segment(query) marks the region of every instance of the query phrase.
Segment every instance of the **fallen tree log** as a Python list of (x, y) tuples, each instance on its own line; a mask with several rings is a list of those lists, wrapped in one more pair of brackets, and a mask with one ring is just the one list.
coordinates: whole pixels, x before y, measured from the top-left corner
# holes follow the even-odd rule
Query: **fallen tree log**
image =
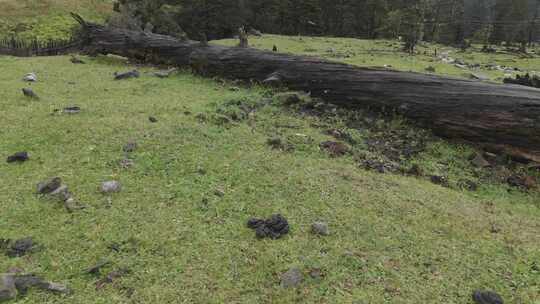
[(540, 90), (516, 85), (504, 85), (415, 73), (363, 68), (316, 58), (263, 51), (255, 49), (202, 44), (196, 41), (181, 41), (168, 36), (110, 28), (86, 22), (78, 16), (73, 15), (83, 27), (84, 45), (92, 53), (113, 54), (139, 59), (158, 64), (168, 64), (191, 68), (202, 75), (272, 84), (281, 84), (292, 90), (304, 91), (333, 104), (354, 108), (364, 108), (394, 110), (411, 120), (431, 129), (440, 136), (472, 142), (494, 152), (503, 151), (519, 159), (540, 162)]

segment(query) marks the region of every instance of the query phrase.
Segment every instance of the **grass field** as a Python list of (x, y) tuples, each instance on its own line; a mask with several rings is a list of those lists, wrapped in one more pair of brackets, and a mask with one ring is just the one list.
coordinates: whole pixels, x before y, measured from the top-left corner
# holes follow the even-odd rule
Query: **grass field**
[[(471, 294), (476, 289), (492, 289), (503, 295), (506, 303), (540, 304), (540, 189), (524, 190), (511, 187), (504, 180), (511, 174), (527, 174), (540, 180), (539, 173), (505, 160), (493, 170), (473, 167), (468, 157), (477, 151), (471, 146), (444, 141), (414, 127), (399, 117), (384, 118), (361, 112), (304, 111), (312, 101), (290, 107), (281, 105), (274, 90), (200, 78), (184, 70), (165, 80), (152, 75), (156, 67), (135, 66), (118, 57), (83, 57), (87, 65), (73, 65), (67, 56), (31, 58), (0, 57), (0, 157), (27, 150), (31, 160), (20, 164), (0, 162), (0, 240), (32, 237), (43, 249), (20, 258), (9, 258), (0, 250), (0, 273), (16, 268), (69, 286), (73, 292), (66, 296), (33, 290), (13, 303), (404, 303), (472, 303)], [(526, 58), (505, 53), (485, 54), (475, 49), (464, 52), (437, 45), (422, 45), (416, 57), (397, 52), (399, 42), (266, 35), (249, 41), (255, 47), (316, 56), (363, 66), (391, 65), (393, 69), (422, 72), (431, 65), (437, 74), (468, 77), (471, 71), (488, 75), (491, 81), (501, 81), (504, 72), (485, 69), (471, 70), (440, 62), (433, 53), (449, 52), (451, 56), (470, 63), (506, 65), (529, 71), (540, 71), (540, 56)], [(103, 20), (110, 10), (111, 1), (29, 0), (0, 0), (0, 31), (13, 31), (18, 25), (23, 37), (45, 39), (66, 37), (73, 22), (68, 15), (73, 10), (92, 20)], [(258, 240), (245, 223), (251, 217), (266, 217), (279, 212), (289, 220), (291, 232), (281, 240)], [(69, 213), (60, 202), (36, 195), (36, 183), (53, 176), (61, 177), (85, 209)], [(343, 157), (332, 157), (318, 146), (322, 141), (337, 140), (327, 132), (332, 128), (348, 135), (351, 152)], [(365, 168), (365, 161), (391, 163), (403, 171), (418, 165), (420, 176), (393, 173), (381, 174)], [(285, 289), (280, 286), (280, 275), (294, 266), (304, 273), (304, 280), (297, 288)], [(423, 142), (421, 152), (389, 160), (386, 149), (402, 148), (400, 143)], [(120, 180), (122, 192), (105, 196), (98, 191), (102, 181)], [(142, 72), (139, 79), (113, 81), (113, 73), (137, 68)], [(98, 289), (95, 284), (110, 272), (126, 268), (127, 274)], [(328, 222), (330, 236), (315, 236), (309, 232), (313, 221)], [(85, 270), (103, 260), (110, 262), (99, 275), (84, 274)], [(76, 115), (59, 114), (53, 110), (75, 105), (83, 109)], [(41, 98), (33, 101), (22, 96), (21, 88), (30, 86)], [(20, 79), (28, 72), (37, 73), (39, 81), (29, 86)], [(432, 175), (447, 177), (448, 187), (438, 186), (429, 180)], [(278, 138), (284, 143), (284, 149), (272, 149), (267, 140)], [(127, 155), (121, 150), (126, 143), (135, 141), (138, 148)], [(119, 164), (127, 156), (134, 164), (127, 169)], [(465, 189), (463, 181), (478, 185), (476, 192)], [(225, 40), (212, 43), (232, 45), (237, 41)], [(157, 123), (150, 123), (149, 116), (157, 118)]]
[[(467, 160), (472, 148), (430, 138), (425, 151), (406, 162), (420, 164), (427, 177), (410, 177), (397, 174), (380, 174), (359, 168), (358, 156), (368, 149), (362, 144), (354, 145), (352, 155), (334, 159), (319, 149), (319, 143), (333, 138), (323, 133), (329, 127), (345, 129), (359, 141), (376, 133), (377, 129), (350, 129), (342, 115), (311, 116), (273, 103), (261, 107), (241, 120), (229, 122), (222, 115), (240, 110), (232, 100), (253, 104), (274, 93), (261, 88), (231, 90), (232, 84), (214, 82), (183, 72), (169, 79), (158, 79), (149, 73), (155, 69), (141, 67), (142, 77), (134, 80), (113, 81), (113, 72), (134, 68), (121, 60), (109, 57), (87, 58), (86, 66), (70, 64), (68, 56), (35, 58), (0, 57), (0, 74), (1, 156), (27, 149), (32, 160), (22, 164), (0, 163), (0, 237), (13, 239), (30, 236), (45, 248), (22, 258), (0, 258), (0, 272), (16, 267), (68, 285), (74, 292), (66, 297), (33, 290), (16, 303), (457, 303), (469, 303), (473, 289), (492, 289), (502, 294), (508, 303), (540, 303), (540, 252), (540, 193), (516, 190), (482, 177), (491, 173), (472, 168)], [(61, 176), (79, 201), (87, 205), (85, 210), (68, 213), (61, 204), (35, 195), (35, 184), (51, 176)], [(265, 217), (281, 212), (290, 221), (292, 232), (281, 240), (258, 240), (245, 225), (249, 216)], [(103, 258), (112, 262), (101, 275), (125, 267), (130, 273), (97, 291), (97, 277), (81, 273)], [(429, 174), (447, 174), (452, 184), (461, 178), (472, 178), (481, 185), (477, 192), (438, 186), (429, 182)], [(302, 269), (306, 279), (297, 289), (280, 288), (280, 274), (293, 266)], [(31, 86), (42, 98), (38, 101), (26, 100), (20, 92), (23, 74), (35, 71), (40, 80)], [(108, 198), (97, 191), (101, 182), (113, 179), (121, 181), (124, 190)], [(134, 166), (124, 170), (118, 163), (124, 156), (122, 146), (129, 141), (137, 141), (138, 149), (131, 154)], [(312, 221), (328, 221), (332, 235), (320, 238), (309, 233)], [(286, 140), (295, 150), (287, 152), (271, 149), (265, 142), (276, 135)], [(54, 109), (76, 104), (83, 109), (79, 115), (51, 115)], [(381, 128), (409, 129), (403, 122), (377, 120)], [(314, 280), (307, 273), (318, 268), (324, 275)], [(155, 116), (159, 122), (151, 124), (147, 117)], [(495, 224), (501, 231), (497, 233), (490, 232)], [(224, 192), (223, 196), (215, 195), (216, 189)]]
[[(515, 53), (505, 52), (504, 48), (499, 48), (497, 53), (483, 53), (480, 46), (475, 46), (465, 51), (446, 46), (427, 43), (420, 44), (414, 57), (401, 51), (403, 46), (399, 41), (385, 40), (366, 40), (347, 38), (313, 37), (307, 37), (295, 36), (285, 37), (277, 35), (265, 35), (261, 37), (250, 37), (250, 44), (254, 47), (271, 51), (274, 45), (282, 52), (320, 57), (365, 67), (373, 67), (382, 68), (386, 65), (390, 69), (428, 73), (426, 69), (430, 67), (434, 68), (436, 74), (465, 78), (470, 78), (472, 72), (484, 76), (495, 82), (501, 82), (505, 76), (531, 72), (540, 74), (540, 49), (530, 49), (530, 56), (523, 56)], [(441, 61), (438, 57), (443, 53), (447, 53), (449, 57), (471, 64), (479, 64), (481, 67), (464, 69)], [(518, 68), (522, 71), (512, 73), (486, 68), (488, 64)], [(227, 45), (236, 45), (238, 41), (231, 39), (216, 42)]]

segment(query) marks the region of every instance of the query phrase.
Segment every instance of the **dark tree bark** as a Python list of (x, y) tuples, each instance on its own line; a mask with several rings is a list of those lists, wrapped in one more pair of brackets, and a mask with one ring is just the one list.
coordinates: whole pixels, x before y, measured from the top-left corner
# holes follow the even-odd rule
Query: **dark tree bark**
[(395, 110), (407, 118), (431, 129), (440, 136), (472, 142), (494, 152), (503, 151), (517, 158), (540, 162), (540, 90), (521, 86), (496, 84), (414, 73), (362, 68), (340, 63), (330, 62), (316, 58), (268, 52), (249, 48), (229, 47), (213, 45), (204, 48), (197, 41), (180, 41), (172, 37), (117, 29), (108, 29), (102, 26), (85, 22), (79, 17), (75, 16), (83, 26), (86, 37), (85, 44), (91, 52), (108, 53), (145, 60), (158, 64), (163, 63), (192, 68), (196, 72), (206, 76), (215, 76), (246, 81), (280, 83), (292, 90), (305, 91), (328, 102), (351, 108), (368, 108), (388, 111)]

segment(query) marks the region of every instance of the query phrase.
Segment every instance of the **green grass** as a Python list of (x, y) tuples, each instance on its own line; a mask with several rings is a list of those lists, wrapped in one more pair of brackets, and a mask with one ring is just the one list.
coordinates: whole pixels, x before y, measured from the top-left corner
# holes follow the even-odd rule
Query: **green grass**
[(104, 21), (112, 10), (112, 0), (0, 0), (0, 37), (12, 36), (16, 36), (21, 39), (56, 40), (68, 39), (71, 35), (72, 28), (76, 25), (76, 21), (70, 16), (69, 12), (73, 12), (83, 15), (85, 19), (100, 22)]
[[(514, 67), (527, 71), (533, 71), (540, 74), (540, 49), (531, 49), (537, 53), (530, 58), (510, 53), (506, 53), (501, 48), (497, 54), (487, 53), (482, 53), (478, 45), (464, 52), (458, 49), (446, 46), (426, 43), (419, 45), (416, 56), (411, 56), (401, 51), (402, 47), (398, 41), (386, 40), (368, 40), (322, 37), (308, 37), (294, 36), (286, 37), (275, 35), (265, 35), (261, 37), (250, 37), (250, 46), (271, 51), (275, 44), (280, 52), (315, 56), (365, 67), (374, 67), (381, 68), (389, 64), (392, 69), (425, 73), (427, 67), (434, 67), (437, 74), (468, 78), (470, 77), (471, 72), (483, 74), (496, 82), (501, 82), (505, 75), (505, 72), (487, 69), (484, 65), (491, 64)], [(435, 49), (439, 55), (445, 52), (449, 52), (450, 57), (474, 64), (481, 64), (482, 68), (474, 69), (462, 69), (450, 64), (444, 63), (435, 56)], [(231, 39), (225, 39), (216, 43), (228, 45), (236, 45), (239, 41)]]
[[(227, 102), (242, 99), (254, 103), (273, 93), (258, 87), (233, 92), (228, 85), (182, 73), (168, 79), (158, 79), (149, 74), (154, 69), (143, 67), (141, 79), (113, 82), (113, 73), (134, 68), (123, 61), (109, 57), (87, 58), (87, 66), (72, 65), (67, 57), (17, 58), (0, 56), (0, 118), (1, 142), (0, 153), (3, 157), (20, 150), (28, 150), (32, 160), (22, 164), (0, 163), (0, 238), (32, 237), (46, 248), (25, 258), (0, 258), (0, 272), (15, 266), (69, 285), (75, 293), (63, 297), (33, 290), (16, 303), (437, 303), (469, 303), (472, 290), (483, 287), (500, 292), (508, 303), (540, 303), (540, 225), (540, 194), (515, 190), (496, 182), (484, 182), (477, 193), (434, 185), (427, 179), (361, 170), (357, 158), (366, 148), (361, 144), (354, 147), (354, 155), (333, 159), (319, 149), (318, 143), (332, 138), (322, 133), (329, 125), (347, 129), (357, 138), (377, 135), (378, 129), (356, 130), (347, 125), (348, 116), (313, 117), (274, 104), (261, 107), (241, 122), (217, 123), (219, 108), (223, 114), (240, 110)], [(482, 179), (465, 161), (472, 148), (431, 138), (426, 151), (408, 162), (421, 164), (427, 174), (446, 174), (454, 181), (462, 177)], [(70, 214), (59, 203), (35, 196), (35, 184), (51, 176), (61, 176), (79, 201), (88, 205), (88, 209)], [(292, 233), (280, 240), (257, 240), (245, 224), (250, 216), (264, 217), (281, 212), (292, 224)], [(132, 272), (99, 292), (95, 287), (96, 277), (80, 273), (103, 258), (113, 261), (103, 272), (125, 267)], [(322, 268), (325, 274), (321, 281), (309, 278), (297, 289), (285, 290), (279, 286), (279, 274), (292, 267), (298, 267), (306, 273), (313, 268)], [(33, 102), (24, 98), (19, 90), (26, 85), (19, 79), (30, 70), (37, 73), (40, 81), (31, 86), (42, 99)], [(117, 162), (123, 158), (122, 146), (132, 139), (140, 146), (132, 156), (136, 165), (129, 169), (121, 169)], [(109, 200), (97, 191), (101, 181), (120, 179), (124, 189)], [(274, 136), (285, 138), (296, 148), (289, 153), (270, 149), (265, 140)], [(331, 236), (317, 238), (309, 233), (311, 223), (320, 219), (330, 223)], [(51, 115), (54, 109), (77, 104), (84, 110), (78, 115)], [(400, 120), (380, 123), (382, 128), (410, 128)], [(312, 46), (285, 37), (279, 44), (283, 50), (286, 44)], [(490, 233), (492, 223), (502, 228), (499, 234)], [(223, 197), (213, 195), (217, 187), (226, 190)], [(120, 244), (120, 253), (110, 249), (110, 244)], [(159, 123), (150, 124), (148, 116), (158, 117)]]

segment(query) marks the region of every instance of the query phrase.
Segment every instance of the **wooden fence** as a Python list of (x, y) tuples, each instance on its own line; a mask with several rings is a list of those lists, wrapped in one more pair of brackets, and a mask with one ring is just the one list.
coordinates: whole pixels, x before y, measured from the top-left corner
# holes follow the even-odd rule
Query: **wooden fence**
[(7, 55), (23, 57), (40, 56), (51, 56), (65, 54), (76, 51), (80, 48), (80, 42), (74, 39), (64, 40), (60, 40), (38, 41), (37, 39), (31, 40), (25, 40), (12, 37), (10, 38), (0, 38), (0, 55)]

